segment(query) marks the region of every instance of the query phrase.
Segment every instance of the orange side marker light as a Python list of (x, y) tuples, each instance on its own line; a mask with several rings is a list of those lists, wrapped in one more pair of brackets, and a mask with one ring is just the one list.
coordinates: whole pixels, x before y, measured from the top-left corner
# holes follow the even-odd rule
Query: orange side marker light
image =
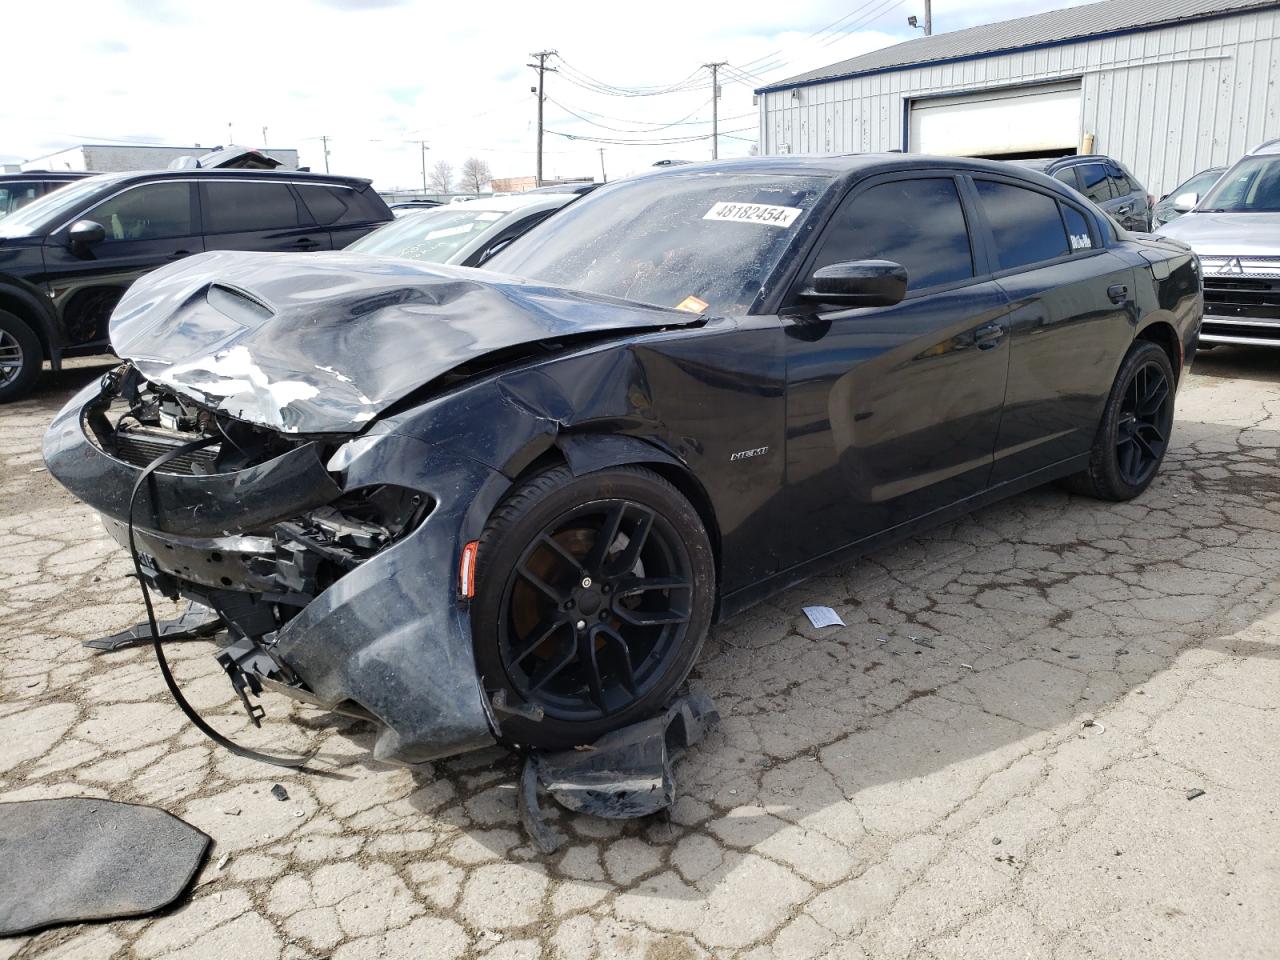
[(473, 598), (475, 591), (475, 575), (476, 559), (478, 548), (478, 541), (471, 541), (465, 545), (460, 555), (459, 568), (459, 580), (461, 596), (466, 599)]

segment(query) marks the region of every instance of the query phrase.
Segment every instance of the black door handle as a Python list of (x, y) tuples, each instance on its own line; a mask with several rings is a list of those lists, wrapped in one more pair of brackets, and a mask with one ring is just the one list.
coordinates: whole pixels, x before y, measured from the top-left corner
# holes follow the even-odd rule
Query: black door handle
[(994, 323), (981, 327), (974, 331), (974, 341), (980, 350), (986, 350), (994, 348), (1004, 336), (1004, 329), (1002, 325)]
[(191, 252), (187, 250), (177, 250), (168, 256), (168, 259), (172, 261), (181, 259), (191, 255)]
[(311, 249), (319, 246), (319, 243), (313, 239), (308, 237), (303, 237), (294, 241), (294, 246), (301, 249)]
[(1129, 287), (1125, 284), (1114, 284), (1108, 287), (1107, 292), (1108, 298), (1115, 304), (1119, 305), (1128, 301), (1129, 297)]

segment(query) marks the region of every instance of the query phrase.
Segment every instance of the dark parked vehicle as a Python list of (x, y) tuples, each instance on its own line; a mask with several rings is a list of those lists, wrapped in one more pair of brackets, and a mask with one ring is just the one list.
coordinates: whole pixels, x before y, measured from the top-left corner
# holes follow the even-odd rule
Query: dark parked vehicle
[(1099, 155), (1075, 155), (1066, 157), (1012, 161), (1018, 164), (1037, 170), (1072, 187), (1113, 217), (1127, 230), (1145, 232), (1151, 229), (1151, 212), (1155, 200), (1129, 171), (1115, 159)]
[(60, 173), (48, 171), (29, 171), (20, 173), (0, 174), (0, 220), (46, 194), (75, 181), (95, 175), (91, 173), (69, 171)]
[(900, 155), (756, 158), (666, 169), (609, 184), (571, 205), (477, 271), (372, 257), (209, 254), (158, 271), (132, 287), (112, 318), (112, 340), (125, 363), (71, 400), (48, 429), (43, 452), (52, 475), (99, 512), (118, 541), (128, 544), (132, 497), (139, 570), (152, 589), (205, 602), (226, 619), (236, 642), (222, 654), (234, 677), (376, 721), (378, 757), (422, 761), (500, 741), (554, 747), (581, 744), (656, 712), (690, 672), (709, 626), (822, 568), (1059, 477), (1092, 496), (1123, 501), (1147, 489), (1170, 442), (1175, 391), (1193, 353), (1202, 305), (1196, 259), (1183, 243), (1128, 235), (1058, 181), (1004, 163)]
[(0, 221), (0, 402), (15, 400), (31, 388), (45, 359), (58, 369), (64, 357), (107, 352), (107, 318), (131, 282), (155, 267), (209, 250), (310, 251), (341, 248), (393, 217), (366, 179), (258, 170), (192, 169), (92, 176), (48, 195)]
[(1189, 195), (1202, 196), (1218, 181), (1227, 168), (1223, 167), (1213, 167), (1197, 173), (1160, 198), (1153, 208), (1152, 219), (1152, 229), (1177, 219), (1187, 211), (1178, 208), (1178, 198), (1189, 198)]
[(432, 200), (416, 200), (412, 201), (405, 201), (390, 204), (389, 207), (397, 218), (402, 216), (406, 213), (428, 209), (436, 208), (442, 205), (442, 201)]
[(482, 266), (499, 251), (560, 209), (578, 199), (576, 194), (541, 194), (530, 191), (520, 194), (479, 199), (402, 216), (363, 237), (349, 247), (350, 252), (399, 257), (427, 262), (476, 267)]

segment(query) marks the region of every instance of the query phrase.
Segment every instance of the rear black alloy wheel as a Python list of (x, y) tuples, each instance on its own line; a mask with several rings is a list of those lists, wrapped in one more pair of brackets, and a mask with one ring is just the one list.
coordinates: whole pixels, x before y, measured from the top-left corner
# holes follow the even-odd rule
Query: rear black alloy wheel
[(504, 736), (515, 742), (554, 748), (589, 742), (607, 731), (647, 717), (660, 708), (690, 670), (709, 624), (714, 571), (708, 541), (697, 513), (680, 494), (658, 475), (640, 468), (624, 467), (576, 478), (558, 467), (523, 485), (498, 509), (481, 542), (473, 620), (478, 665), (488, 689), (506, 688), (509, 701), (542, 708), (542, 722), (500, 715)]
[(1117, 501), (1132, 499), (1144, 491), (1156, 475), (1167, 451), (1173, 426), (1176, 378), (1169, 357), (1161, 347), (1153, 342), (1142, 340), (1133, 345), (1122, 362), (1107, 401), (1090, 455), (1088, 469), (1063, 481), (1069, 489), (1102, 499)]
[(1116, 457), (1120, 478), (1131, 486), (1146, 486), (1159, 467), (1166, 451), (1173, 417), (1173, 392), (1169, 377), (1158, 363), (1149, 360), (1135, 370), (1126, 387), (1117, 422)]

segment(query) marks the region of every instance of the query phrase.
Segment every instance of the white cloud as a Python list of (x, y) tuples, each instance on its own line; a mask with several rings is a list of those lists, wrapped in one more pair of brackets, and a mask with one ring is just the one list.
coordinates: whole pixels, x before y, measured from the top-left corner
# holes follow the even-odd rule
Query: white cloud
[[(905, 17), (920, 13), (921, 0), (884, 10), (863, 0), (787, 3), (746, 0), (700, 4), (659, 0), (640, 5), (568, 3), (555, 6), (501, 0), (472, 8), (413, 0), (229, 0), (182, 4), (152, 0), (64, 0), (54, 8), (22, 3), (7, 12), (6, 75), (29, 79), (0, 103), (0, 156), (29, 159), (78, 142), (124, 140), (212, 146), (229, 140), (260, 146), (264, 126), (270, 146), (299, 148), (304, 162), (323, 170), (320, 135), (328, 135), (332, 171), (373, 177), (380, 188), (421, 184), (419, 139), (429, 144), (428, 165), (445, 158), (457, 169), (469, 154), (484, 157), (497, 177), (533, 173), (536, 106), (529, 52), (556, 48), (569, 68), (548, 78), (546, 175), (598, 176), (601, 145), (556, 136), (561, 133), (620, 139), (653, 139), (709, 132), (709, 88), (648, 97), (605, 96), (582, 88), (570, 71), (621, 86), (674, 84), (711, 60), (757, 69), (776, 64), (764, 77), (771, 82), (912, 36)], [(721, 91), (721, 156), (746, 155), (757, 129), (750, 85), (733, 76)], [(603, 145), (610, 177), (636, 171), (663, 157), (709, 158), (709, 141), (667, 145)], [(942, 31), (1063, 5), (1065, 0), (994, 1), (953, 14), (935, 13), (935, 30)], [(812, 34), (856, 10), (840, 29), (864, 27), (846, 35)], [(572, 117), (564, 108), (593, 119), (597, 125)], [(689, 121), (659, 131), (655, 126), (683, 119)]]

